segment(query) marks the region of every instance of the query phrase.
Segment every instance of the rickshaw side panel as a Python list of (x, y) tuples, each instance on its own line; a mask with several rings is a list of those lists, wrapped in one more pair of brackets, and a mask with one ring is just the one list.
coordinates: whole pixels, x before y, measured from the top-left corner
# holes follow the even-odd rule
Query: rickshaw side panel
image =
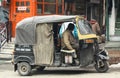
[(79, 54), (80, 52), (79, 56), (80, 54), (80, 59), (79, 57), (80, 61), (81, 66), (85, 67), (83, 66), (87, 66), (93, 63), (94, 62), (94, 58), (95, 52), (93, 47), (94, 45), (94, 43), (84, 44), (86, 43), (79, 43), (83, 45), (80, 46)]
[(15, 59), (14, 60), (14, 64), (16, 64), (20, 62), (24, 62), (23, 61), (27, 62), (31, 65), (35, 64), (34, 63), (34, 58), (33, 53), (26, 53), (28, 54), (22, 53), (24, 54), (20, 53), (16, 53), (14, 57)]
[(33, 51), (31, 46), (29, 45), (25, 46), (27, 45), (17, 45), (15, 49), (14, 56), (14, 64), (16, 64), (20, 62), (24, 62), (23, 61), (27, 62), (31, 65), (35, 64), (34, 63), (34, 56)]

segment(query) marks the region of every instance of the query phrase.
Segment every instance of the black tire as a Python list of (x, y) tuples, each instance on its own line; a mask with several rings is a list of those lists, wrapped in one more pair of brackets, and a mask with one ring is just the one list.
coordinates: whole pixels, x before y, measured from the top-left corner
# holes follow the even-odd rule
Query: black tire
[[(103, 73), (108, 71), (109, 67), (108, 61), (100, 61), (98, 66), (98, 63), (95, 64), (95, 68), (99, 73)], [(100, 64), (101, 63), (103, 64)]]
[(41, 67), (37, 68), (37, 71), (43, 71), (45, 68), (45, 66), (39, 66)]
[(19, 63), (18, 64), (18, 73), (22, 76), (29, 76), (31, 73), (31, 65), (29, 63), (25, 62), (21, 62)]

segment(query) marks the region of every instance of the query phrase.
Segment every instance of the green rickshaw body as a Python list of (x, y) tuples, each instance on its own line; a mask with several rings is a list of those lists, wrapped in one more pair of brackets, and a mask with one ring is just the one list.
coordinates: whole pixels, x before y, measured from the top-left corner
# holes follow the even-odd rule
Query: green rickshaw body
[[(31, 71), (31, 69), (36, 68), (40, 70), (42, 70), (47, 66), (57, 67), (76, 66), (84, 66), (84, 67), (94, 63), (96, 61), (94, 56), (97, 54), (98, 54), (98, 47), (99, 49), (98, 42), (98, 37), (92, 32), (91, 27), (87, 20), (83, 20), (85, 19), (81, 16), (73, 15), (75, 16), (59, 15), (48, 15), (46, 16), (37, 16), (26, 18), (19, 22), (16, 27), (15, 45), (13, 62), (15, 70), (15, 71), (18, 70), (19, 74), (22, 75), (29, 75)], [(64, 23), (65, 22), (72, 22), (75, 24), (77, 33), (77, 39), (80, 46), (79, 50), (77, 53), (78, 58), (80, 63), (77, 65), (73, 64), (73, 61), (72, 54), (66, 53), (67, 52), (63, 53), (61, 51), (61, 43), (59, 35), (59, 33), (62, 23)], [(67, 63), (64, 61), (66, 61), (66, 55), (70, 56), (70, 58), (67, 57), (71, 62)], [(24, 67), (22, 70), (22, 66)]]

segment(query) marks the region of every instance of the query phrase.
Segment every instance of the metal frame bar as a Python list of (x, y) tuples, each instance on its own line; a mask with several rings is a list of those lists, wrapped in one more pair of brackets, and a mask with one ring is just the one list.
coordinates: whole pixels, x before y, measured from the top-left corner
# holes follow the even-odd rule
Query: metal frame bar
[(0, 53), (1, 51), (2, 46), (6, 43), (7, 39), (7, 30), (5, 26), (0, 32)]

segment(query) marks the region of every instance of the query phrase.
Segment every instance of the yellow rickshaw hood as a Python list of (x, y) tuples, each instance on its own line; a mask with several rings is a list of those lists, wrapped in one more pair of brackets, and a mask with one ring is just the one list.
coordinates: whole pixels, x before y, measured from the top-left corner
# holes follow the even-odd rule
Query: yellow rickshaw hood
[(79, 32), (78, 34), (78, 38), (79, 40), (88, 39), (92, 39), (93, 38), (98, 39), (98, 36), (95, 34), (91, 34), (81, 35)]

